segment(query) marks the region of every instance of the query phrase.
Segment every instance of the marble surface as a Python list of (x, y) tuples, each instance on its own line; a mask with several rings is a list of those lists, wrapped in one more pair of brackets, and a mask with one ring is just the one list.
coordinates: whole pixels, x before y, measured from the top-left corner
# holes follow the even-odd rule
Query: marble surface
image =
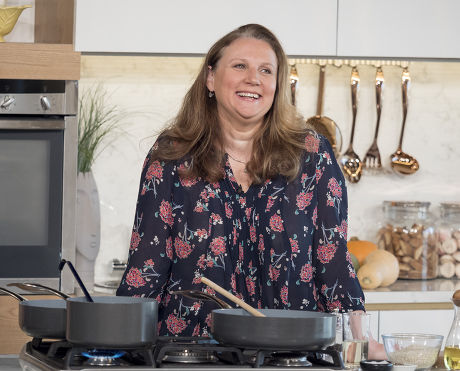
[(373, 290), (364, 290), (366, 304), (399, 303), (450, 303), (454, 291), (460, 288), (460, 281), (443, 279), (436, 279), (434, 280), (398, 280), (392, 285), (388, 287), (384, 287)]
[[(420, 169), (415, 175), (399, 176), (389, 172), (389, 155), (397, 149), (402, 117), (401, 88), (401, 67), (390, 63), (383, 65), (384, 81), (381, 123), (378, 142), (384, 165), (384, 171), (377, 174), (365, 173), (358, 184), (348, 184), (349, 206), (349, 236), (373, 240), (382, 216), (380, 212), (382, 201), (387, 200), (431, 201), (435, 219), (440, 202), (460, 200), (460, 172), (452, 170), (460, 168), (460, 131), (458, 127), (460, 120), (460, 62), (410, 62), (411, 84), (409, 88), (409, 106), (403, 147), (404, 151), (416, 157), (420, 163)], [(159, 132), (175, 115), (203, 60), (198, 57), (121, 56), (104, 56), (82, 55), (81, 91), (96, 83), (102, 83), (109, 93), (111, 103), (128, 113), (120, 130), (110, 141), (97, 159), (93, 169), (100, 194), (101, 206), (101, 249), (96, 262), (96, 282), (111, 279), (111, 262), (113, 258), (126, 259), (133, 220), (141, 168), (145, 155)], [(348, 145), (351, 129), (350, 66), (337, 67), (331, 64), (326, 66), (326, 79), (323, 114), (335, 120), (341, 131), (344, 143), (342, 153)], [(374, 85), (376, 66), (364, 62), (357, 66), (361, 80), (358, 96), (358, 111), (354, 142), (355, 150), (362, 159), (372, 141), (376, 123), (375, 90)], [(315, 115), (319, 67), (313, 63), (298, 63), (297, 67), (299, 78), (297, 97), (297, 107), (306, 118)]]

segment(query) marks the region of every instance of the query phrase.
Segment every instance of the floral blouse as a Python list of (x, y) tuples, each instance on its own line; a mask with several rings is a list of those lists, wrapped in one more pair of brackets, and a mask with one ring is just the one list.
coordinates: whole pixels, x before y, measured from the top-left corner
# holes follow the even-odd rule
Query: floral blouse
[(337, 308), (341, 311), (364, 310), (364, 296), (358, 281), (346, 245), (347, 235), (347, 197), (344, 179), (328, 141), (320, 136), (307, 135), (301, 170), (295, 181), (289, 182), (281, 176), (250, 187), (246, 192), (242, 191), (235, 179), (228, 161), (225, 166), (225, 178), (213, 184), (201, 179), (183, 179), (177, 171), (186, 164), (180, 161), (154, 161), (148, 166), (148, 155), (143, 168), (127, 267), (116, 295), (154, 297), (159, 303), (159, 335), (206, 336), (210, 334), (211, 311), (218, 307), (212, 302), (196, 300), (170, 293), (176, 290), (201, 290), (225, 298), (200, 282), (200, 277), (205, 276), (254, 307), (319, 311), (331, 311)]

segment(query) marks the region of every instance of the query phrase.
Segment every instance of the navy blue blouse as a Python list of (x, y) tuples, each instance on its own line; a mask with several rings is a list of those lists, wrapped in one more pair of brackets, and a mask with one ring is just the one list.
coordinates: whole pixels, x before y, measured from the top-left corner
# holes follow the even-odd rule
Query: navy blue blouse
[(295, 181), (289, 182), (281, 176), (250, 187), (246, 192), (242, 192), (227, 160), (224, 178), (214, 184), (201, 179), (182, 179), (177, 171), (185, 165), (180, 161), (155, 161), (148, 165), (148, 155), (143, 168), (127, 269), (116, 295), (155, 297), (159, 304), (159, 335), (208, 336), (210, 332), (210, 312), (217, 308), (215, 304), (171, 294), (175, 290), (195, 289), (215, 294), (214, 290), (199, 282), (201, 276), (207, 277), (254, 307), (319, 311), (331, 311), (337, 307), (340, 311), (364, 310), (364, 296), (358, 281), (346, 246), (347, 236), (347, 198), (344, 178), (334, 156), (329, 142), (320, 136), (307, 135), (301, 170)]

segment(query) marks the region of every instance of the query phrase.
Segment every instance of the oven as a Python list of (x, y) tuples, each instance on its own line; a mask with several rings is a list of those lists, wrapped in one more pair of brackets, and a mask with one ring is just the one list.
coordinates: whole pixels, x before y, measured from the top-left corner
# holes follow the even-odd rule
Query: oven
[(74, 292), (74, 285), (70, 273), (63, 272), (62, 278), (58, 266), (61, 258), (73, 261), (75, 257), (75, 217), (77, 162), (77, 134), (78, 81), (38, 80), (16, 80), (0, 79), (0, 286), (4, 286), (11, 282), (23, 282), (30, 281), (43, 284), (67, 292)]

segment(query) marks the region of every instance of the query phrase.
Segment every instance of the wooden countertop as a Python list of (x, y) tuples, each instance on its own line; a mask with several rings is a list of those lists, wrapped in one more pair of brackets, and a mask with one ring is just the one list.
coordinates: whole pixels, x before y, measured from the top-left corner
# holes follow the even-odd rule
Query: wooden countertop
[(76, 80), (80, 80), (80, 64), (81, 56), (79, 52), (75, 52), (72, 44), (49, 44), (27, 43), (6, 43), (0, 43), (0, 79), (23, 79)]

